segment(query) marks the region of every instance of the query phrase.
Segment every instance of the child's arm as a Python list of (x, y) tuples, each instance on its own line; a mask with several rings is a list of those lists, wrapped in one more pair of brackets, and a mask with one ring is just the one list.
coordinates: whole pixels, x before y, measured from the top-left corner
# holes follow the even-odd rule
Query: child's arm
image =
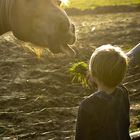
[(89, 97), (82, 101), (82, 102), (79, 108), (78, 113), (76, 129), (76, 135), (75, 140), (96, 140), (97, 138), (97, 133), (100, 128), (100, 126), (101, 118), (99, 113), (100, 107), (100, 103), (99, 103), (100, 101), (98, 97), (97, 98), (95, 93), (94, 95), (89, 96)]
[(129, 97), (130, 91), (129, 91), (122, 85), (120, 85), (120, 87), (123, 91), (123, 101), (125, 105), (126, 112), (125, 117), (126, 115), (127, 120), (125, 124), (126, 128), (125, 131), (126, 129), (126, 133), (123, 134), (126, 134), (127, 139), (130, 140), (131, 140), (129, 133), (130, 120), (130, 116), (129, 112), (130, 110), (130, 106)]

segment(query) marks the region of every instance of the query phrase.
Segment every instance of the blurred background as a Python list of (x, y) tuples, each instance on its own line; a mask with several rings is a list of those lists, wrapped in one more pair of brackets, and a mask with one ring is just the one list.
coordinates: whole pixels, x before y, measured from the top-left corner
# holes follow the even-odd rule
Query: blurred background
[(89, 1), (85, 0), (71, 0), (67, 3), (69, 3), (69, 7), (71, 8), (86, 9), (93, 9), (100, 6), (117, 6), (128, 5), (130, 6), (140, 4), (140, 0), (87, 0)]

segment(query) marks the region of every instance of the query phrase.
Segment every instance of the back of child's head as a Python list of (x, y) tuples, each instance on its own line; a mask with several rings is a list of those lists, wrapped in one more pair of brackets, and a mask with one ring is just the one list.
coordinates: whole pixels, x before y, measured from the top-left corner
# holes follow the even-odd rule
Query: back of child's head
[(89, 66), (89, 71), (92, 78), (94, 79), (94, 77), (98, 79), (98, 81), (105, 85), (106, 86), (112, 88), (110, 87), (115, 87), (121, 83), (125, 75), (127, 67), (127, 57), (123, 51), (120, 48), (109, 45), (103, 45), (95, 50), (90, 59)]

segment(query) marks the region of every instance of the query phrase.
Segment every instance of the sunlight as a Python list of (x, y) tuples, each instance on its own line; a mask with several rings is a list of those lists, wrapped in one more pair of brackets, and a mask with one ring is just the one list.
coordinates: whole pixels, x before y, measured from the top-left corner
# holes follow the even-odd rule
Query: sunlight
[(36, 55), (38, 59), (40, 59), (44, 52), (44, 49), (39, 47), (35, 45), (30, 43), (26, 43), (24, 42), (22, 46), (23, 46), (23, 47), (28, 49)]
[(68, 5), (69, 0), (59, 0), (63, 3), (61, 4)]

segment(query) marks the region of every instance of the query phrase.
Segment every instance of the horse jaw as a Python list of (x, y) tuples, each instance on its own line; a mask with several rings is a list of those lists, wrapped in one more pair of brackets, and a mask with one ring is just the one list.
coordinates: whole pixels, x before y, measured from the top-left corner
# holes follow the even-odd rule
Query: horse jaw
[(70, 57), (76, 57), (76, 53), (69, 45), (65, 44), (63, 46), (62, 44), (60, 48), (63, 53)]

